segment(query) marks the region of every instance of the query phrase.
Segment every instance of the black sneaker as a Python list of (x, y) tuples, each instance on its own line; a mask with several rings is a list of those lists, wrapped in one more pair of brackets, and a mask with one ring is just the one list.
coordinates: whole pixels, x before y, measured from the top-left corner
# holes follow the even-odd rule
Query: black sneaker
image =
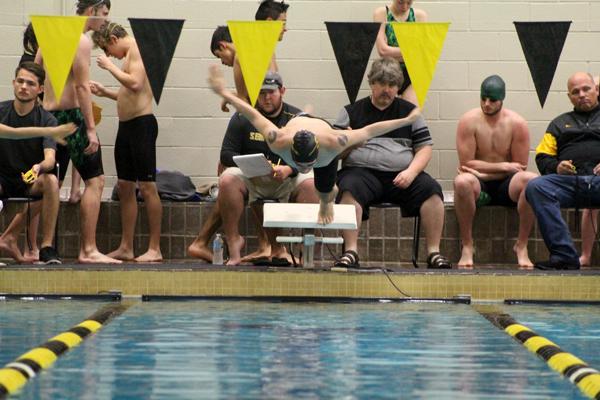
[(43, 263), (48, 265), (51, 264), (62, 264), (62, 262), (59, 257), (57, 251), (52, 247), (49, 246), (42, 248), (39, 253), (39, 261)]
[(580, 265), (578, 260), (574, 260), (569, 262), (563, 261), (553, 261), (547, 260), (549, 261), (538, 262), (534, 265), (536, 269), (552, 271), (553, 270), (576, 270), (580, 269)]

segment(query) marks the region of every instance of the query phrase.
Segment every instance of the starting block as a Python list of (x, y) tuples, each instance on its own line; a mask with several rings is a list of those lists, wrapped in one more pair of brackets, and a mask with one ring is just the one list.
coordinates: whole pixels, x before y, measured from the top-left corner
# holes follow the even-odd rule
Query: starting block
[[(334, 218), (332, 223), (324, 225), (317, 223), (318, 218), (319, 204), (277, 203), (265, 203), (263, 210), (264, 217), (263, 226), (267, 228), (285, 228), (316, 229), (357, 229), (356, 213), (354, 205), (343, 205), (337, 204), (333, 205), (334, 209)], [(302, 243), (304, 247), (303, 252), (305, 256), (304, 267), (311, 268), (314, 266), (314, 245), (319, 242), (324, 243), (339, 244), (343, 244), (343, 238), (339, 237), (317, 237), (312, 233), (306, 233), (301, 236), (277, 236), (276, 240), (280, 243)]]

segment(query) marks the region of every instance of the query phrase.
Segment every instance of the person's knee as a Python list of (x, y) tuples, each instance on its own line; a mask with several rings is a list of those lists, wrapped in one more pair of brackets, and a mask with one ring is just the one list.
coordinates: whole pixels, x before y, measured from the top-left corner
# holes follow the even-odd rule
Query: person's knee
[(154, 182), (139, 182), (139, 188), (142, 195), (144, 199), (146, 199), (152, 197), (158, 197), (158, 193), (156, 185)]
[(105, 183), (105, 178), (104, 175), (102, 175), (86, 180), (85, 183), (86, 187), (98, 190), (103, 190)]
[(454, 191), (462, 194), (474, 191), (473, 190), (473, 185), (477, 179), (471, 174), (467, 173), (461, 173), (455, 177), (454, 182)]
[(219, 178), (219, 192), (222, 193), (232, 190), (243, 188), (244, 184), (242, 180), (236, 176), (228, 174), (222, 174)]
[(315, 188), (313, 179), (307, 179), (300, 183), (294, 190), (291, 194), (290, 198), (290, 202), (311, 203), (318, 202), (317, 193)]
[(42, 174), (37, 178), (41, 180), (42, 186), (42, 191), (51, 193), (54, 192), (58, 192), (59, 188), (59, 182), (57, 177), (53, 174)]

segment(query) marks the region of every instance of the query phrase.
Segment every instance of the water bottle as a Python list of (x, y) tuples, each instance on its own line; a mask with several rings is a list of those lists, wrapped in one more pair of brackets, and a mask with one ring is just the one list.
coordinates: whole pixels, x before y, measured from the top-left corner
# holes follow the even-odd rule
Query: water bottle
[(220, 233), (217, 233), (212, 246), (213, 253), (212, 264), (217, 265), (223, 265), (224, 261), (223, 256), (223, 240)]

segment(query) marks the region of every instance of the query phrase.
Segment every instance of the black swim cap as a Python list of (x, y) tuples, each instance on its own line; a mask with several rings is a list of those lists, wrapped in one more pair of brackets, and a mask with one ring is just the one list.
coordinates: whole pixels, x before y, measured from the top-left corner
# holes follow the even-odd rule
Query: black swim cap
[(318, 141), (312, 132), (305, 130), (299, 130), (294, 136), (291, 151), (292, 158), (295, 162), (304, 163), (309, 163), (315, 161), (318, 155), (319, 145)]
[(481, 98), (488, 98), (494, 101), (500, 100), (504, 100), (505, 96), (505, 83), (501, 77), (497, 75), (493, 75), (488, 77), (482, 82), (481, 87)]

